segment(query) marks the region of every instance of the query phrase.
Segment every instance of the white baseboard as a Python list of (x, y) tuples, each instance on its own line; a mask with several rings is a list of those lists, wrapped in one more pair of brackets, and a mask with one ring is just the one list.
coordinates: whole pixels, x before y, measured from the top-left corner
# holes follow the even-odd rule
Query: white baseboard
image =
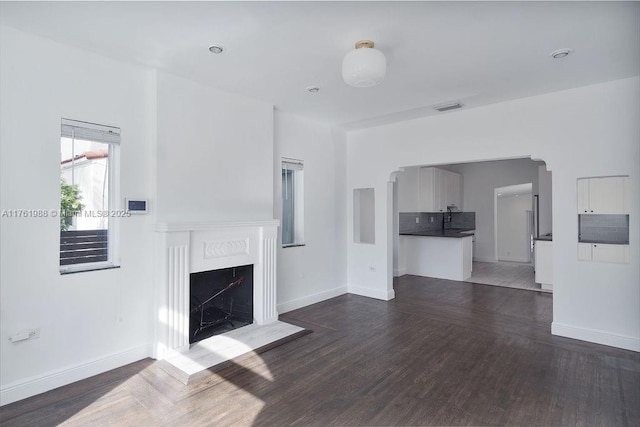
[(0, 390), (0, 406), (21, 400), (81, 380), (94, 376), (99, 374), (134, 362), (151, 356), (152, 350), (151, 343), (131, 348), (122, 352), (116, 353), (46, 373), (42, 375), (35, 376), (21, 380), (2, 386)]
[(281, 303), (277, 305), (277, 310), (279, 314), (281, 314), (316, 303), (348, 293), (347, 292), (347, 286), (342, 286), (318, 293), (299, 298)]
[(396, 290), (392, 289), (391, 290), (387, 292), (387, 297), (386, 301), (391, 300), (395, 298), (395, 291)]
[(395, 298), (395, 293), (393, 289), (389, 291), (379, 290), (349, 285), (348, 288), (349, 293), (381, 300), (386, 301), (390, 300)]
[(394, 277), (400, 277), (407, 274), (407, 272), (406, 268), (404, 269), (398, 269), (394, 270)]
[(640, 352), (640, 339), (637, 338), (619, 335), (597, 330), (581, 328), (552, 322), (551, 332), (554, 335), (581, 340), (618, 348)]
[(510, 262), (525, 263), (530, 263), (530, 261), (528, 258), (510, 257), (501, 257), (498, 261)]
[(473, 257), (473, 261), (484, 262), (490, 263), (494, 263), (498, 262), (495, 258), (489, 257)]

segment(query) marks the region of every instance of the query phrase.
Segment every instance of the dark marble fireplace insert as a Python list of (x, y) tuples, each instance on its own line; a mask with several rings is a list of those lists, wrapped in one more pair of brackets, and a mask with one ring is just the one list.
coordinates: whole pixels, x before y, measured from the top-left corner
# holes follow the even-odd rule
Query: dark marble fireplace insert
[(189, 342), (192, 343), (253, 323), (253, 265), (241, 266), (195, 273), (190, 273), (190, 301)]

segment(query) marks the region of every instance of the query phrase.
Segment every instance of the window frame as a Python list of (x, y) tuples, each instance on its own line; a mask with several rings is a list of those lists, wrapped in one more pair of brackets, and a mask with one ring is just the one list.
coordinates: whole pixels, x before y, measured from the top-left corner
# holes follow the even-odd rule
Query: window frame
[[(281, 162), (281, 168), (280, 173), (282, 186), (281, 191), (282, 202), (281, 207), (281, 231), (280, 235), (282, 248), (300, 247), (305, 246), (304, 233), (304, 163), (302, 160), (282, 157)], [(290, 229), (293, 229), (293, 241), (285, 243), (285, 229), (289, 229), (285, 224), (285, 200), (289, 193), (293, 198), (293, 215), (290, 216), (292, 223)], [(284, 176), (286, 171), (290, 171), (292, 177), (293, 191), (288, 193)]]
[[(103, 261), (61, 265), (59, 263), (59, 271), (61, 275), (83, 272), (120, 268), (120, 246), (119, 241), (120, 215), (112, 214), (120, 211), (118, 202), (120, 198), (120, 152), (121, 130), (117, 127), (63, 118), (60, 125), (101, 131), (112, 135), (114, 140), (110, 141), (104, 140), (94, 140), (108, 145), (107, 165), (108, 177), (108, 209), (109, 213), (107, 231), (107, 260)], [(61, 130), (58, 143), (61, 144), (65, 133)], [(60, 261), (60, 234), (59, 232), (58, 261)], [(88, 140), (73, 137), (77, 140)], [(61, 198), (61, 192), (57, 196)]]

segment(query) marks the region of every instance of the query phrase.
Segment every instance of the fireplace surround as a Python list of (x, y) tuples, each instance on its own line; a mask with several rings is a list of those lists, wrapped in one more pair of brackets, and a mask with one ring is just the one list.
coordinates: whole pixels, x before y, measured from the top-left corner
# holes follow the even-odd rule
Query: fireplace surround
[(186, 223), (161, 223), (156, 225), (156, 258), (155, 281), (156, 285), (155, 308), (154, 358), (163, 359), (170, 350), (183, 350), (189, 348), (190, 274), (206, 271), (253, 264), (253, 322), (258, 325), (265, 325), (276, 321), (278, 316), (276, 308), (276, 252), (278, 221), (274, 220), (260, 221), (210, 222)]

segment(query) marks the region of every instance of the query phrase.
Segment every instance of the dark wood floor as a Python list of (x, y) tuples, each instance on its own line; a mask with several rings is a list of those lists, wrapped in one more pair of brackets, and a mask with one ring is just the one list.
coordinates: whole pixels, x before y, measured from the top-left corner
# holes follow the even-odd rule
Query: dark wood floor
[(314, 330), (311, 334), (231, 366), (186, 386), (166, 374), (155, 361), (146, 360), (1, 408), (0, 417), (3, 426), (76, 425), (268, 425), (567, 425), (640, 426), (640, 354), (549, 335), (553, 301), (550, 294), (410, 276), (404, 276), (396, 281), (396, 300), (385, 302), (349, 294), (285, 314), (280, 319)]

